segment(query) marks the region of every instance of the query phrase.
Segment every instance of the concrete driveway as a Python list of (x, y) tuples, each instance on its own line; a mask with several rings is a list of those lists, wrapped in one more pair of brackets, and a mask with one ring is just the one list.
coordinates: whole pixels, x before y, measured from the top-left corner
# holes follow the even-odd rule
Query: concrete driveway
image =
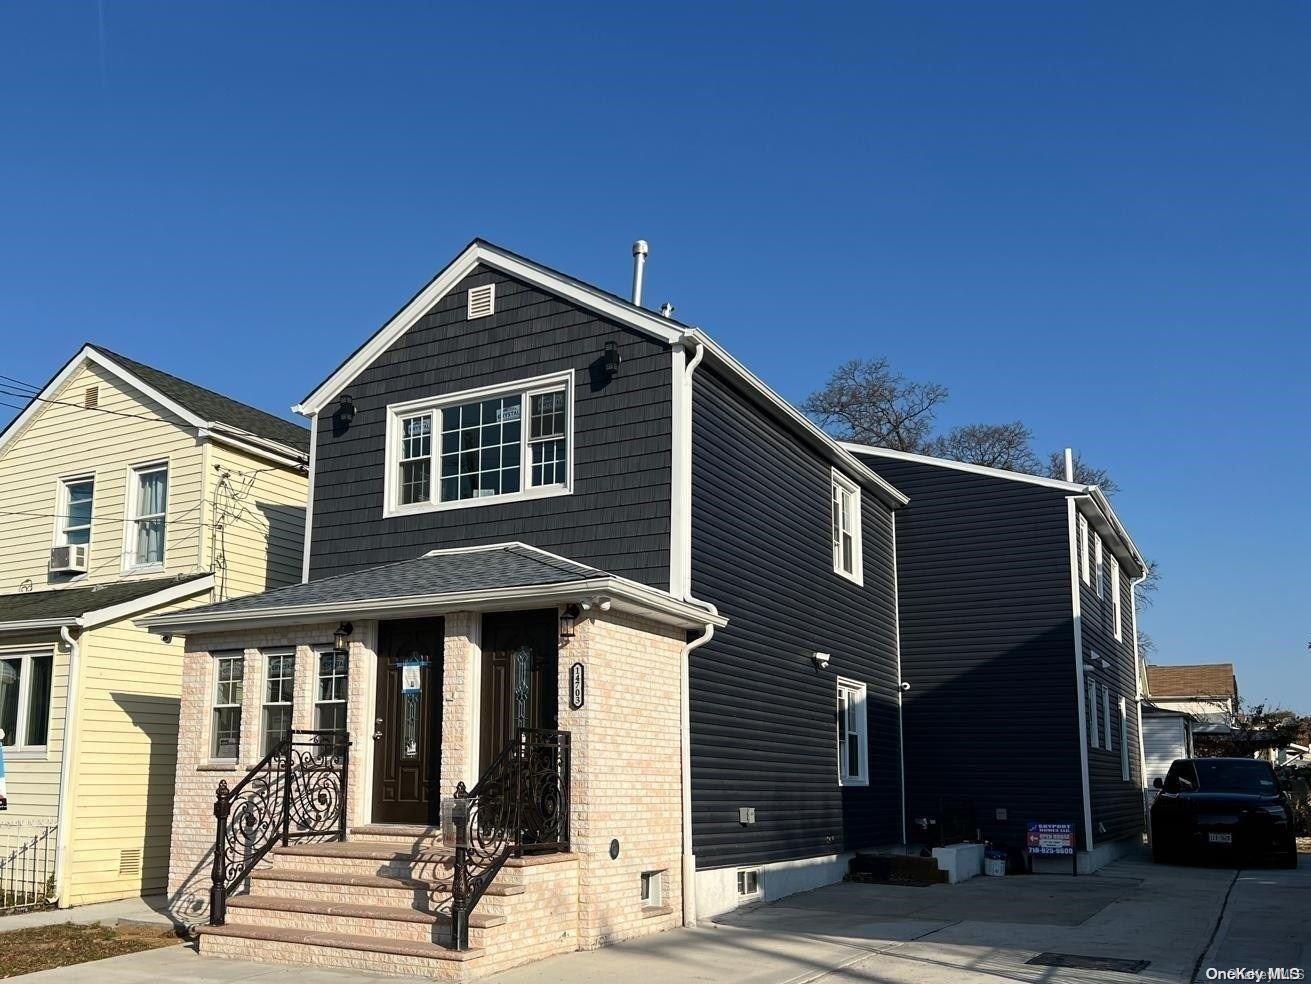
[[(1311, 857), (1296, 871), (1236, 871), (1232, 869), (1155, 866), (1145, 856), (1112, 864), (1096, 875), (1076, 878), (1054, 875), (973, 880), (956, 886), (837, 885), (733, 913), (707, 926), (673, 932), (596, 951), (560, 956), (490, 978), (492, 984), (682, 984), (704, 981), (743, 984), (929, 984), (933, 982), (1182, 982), (1208, 979), (1206, 970), (1281, 967), (1310, 971), (1304, 900), (1311, 898)], [(32, 984), (143, 984), (160, 980), (187, 980), (193, 984), (286, 980), (287, 967), (203, 959), (180, 946), (21, 978)], [(1136, 975), (1093, 968), (1041, 966), (1026, 962), (1041, 953), (1148, 962)], [(333, 984), (399, 980), (356, 973), (296, 968), (297, 984)]]

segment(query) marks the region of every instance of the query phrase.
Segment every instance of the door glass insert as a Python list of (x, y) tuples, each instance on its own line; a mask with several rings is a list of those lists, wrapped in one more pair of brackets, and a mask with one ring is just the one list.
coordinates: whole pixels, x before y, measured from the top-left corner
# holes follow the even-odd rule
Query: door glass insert
[(402, 705), (401, 710), (401, 757), (407, 759), (417, 759), (419, 755), (420, 723), (423, 671), (428, 661), (418, 653), (414, 653), (399, 664), (401, 676)]

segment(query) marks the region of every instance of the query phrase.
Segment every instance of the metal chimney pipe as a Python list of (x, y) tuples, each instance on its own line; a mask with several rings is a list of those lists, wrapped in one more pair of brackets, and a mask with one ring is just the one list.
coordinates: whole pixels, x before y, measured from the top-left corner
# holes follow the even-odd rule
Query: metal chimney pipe
[(1065, 480), (1068, 482), (1074, 482), (1074, 476), (1075, 472), (1074, 465), (1073, 449), (1068, 447), (1064, 449), (1064, 468)]
[(649, 247), (646, 241), (638, 239), (633, 245), (632, 249), (634, 260), (632, 295), (632, 303), (637, 306), (641, 306), (644, 268), (646, 258), (649, 252)]

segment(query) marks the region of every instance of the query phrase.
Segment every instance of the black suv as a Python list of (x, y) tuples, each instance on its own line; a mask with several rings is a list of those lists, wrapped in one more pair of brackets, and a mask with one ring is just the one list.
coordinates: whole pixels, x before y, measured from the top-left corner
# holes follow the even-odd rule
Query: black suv
[(1285, 867), (1297, 867), (1297, 857), (1291, 810), (1271, 765), (1261, 760), (1236, 758), (1197, 758), (1175, 760), (1163, 782), (1159, 777), (1154, 784), (1160, 792), (1151, 808), (1151, 835), (1153, 859), (1158, 862), (1171, 862), (1189, 858), (1212, 859), (1243, 863), (1271, 861)]

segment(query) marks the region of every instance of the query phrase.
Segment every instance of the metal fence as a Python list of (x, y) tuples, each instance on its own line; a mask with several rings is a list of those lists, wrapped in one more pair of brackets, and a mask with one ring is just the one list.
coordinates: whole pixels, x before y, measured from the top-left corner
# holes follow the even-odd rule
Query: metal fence
[(56, 825), (40, 821), (0, 819), (0, 914), (16, 912), (45, 906), (53, 902), (56, 849)]

